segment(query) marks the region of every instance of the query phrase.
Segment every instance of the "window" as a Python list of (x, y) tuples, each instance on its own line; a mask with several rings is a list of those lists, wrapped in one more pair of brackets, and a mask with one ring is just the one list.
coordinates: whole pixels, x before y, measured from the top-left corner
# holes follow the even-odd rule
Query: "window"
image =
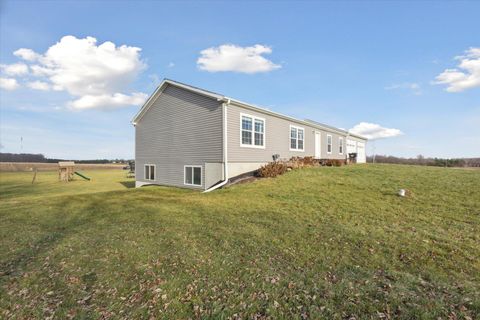
[(241, 128), (242, 134), (242, 144), (247, 145), (251, 145), (252, 143), (252, 118), (244, 116), (242, 116), (242, 130)]
[(330, 154), (332, 153), (332, 137), (331, 135), (327, 135), (327, 153)]
[(184, 169), (184, 184), (186, 185), (201, 186), (202, 184), (202, 167), (200, 166), (185, 166)]
[(255, 128), (254, 132), (255, 137), (254, 141), (256, 146), (263, 146), (264, 144), (264, 122), (263, 120), (255, 119)]
[(290, 149), (297, 149), (297, 128), (293, 127), (290, 127)]
[(342, 155), (343, 153), (343, 139), (341, 136), (339, 139), (339, 154)]
[(146, 164), (145, 167), (145, 180), (155, 181), (155, 165), (150, 164)]
[(247, 147), (260, 148), (265, 148), (265, 121), (264, 119), (245, 114), (241, 114), (241, 146)]
[(304, 129), (299, 127), (291, 126), (290, 127), (290, 150), (295, 151), (304, 151)]

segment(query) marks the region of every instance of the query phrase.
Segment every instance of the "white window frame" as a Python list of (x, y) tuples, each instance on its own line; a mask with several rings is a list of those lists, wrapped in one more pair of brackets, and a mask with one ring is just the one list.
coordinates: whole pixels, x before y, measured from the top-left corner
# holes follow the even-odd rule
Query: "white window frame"
[[(184, 180), (184, 185), (199, 187), (201, 187), (203, 184), (203, 170), (202, 166), (196, 165), (184, 165), (184, 177), (183, 182)], [(200, 168), (200, 184), (194, 184), (194, 172), (193, 168)], [(186, 169), (187, 167), (191, 167), (192, 169), (192, 184), (186, 183)]]
[[(327, 154), (332, 154), (333, 148), (333, 136), (331, 134), (327, 134), (327, 144), (326, 142), (327, 148)], [(330, 144), (329, 141), (329, 137), (330, 139)], [(330, 147), (330, 152), (329, 149), (329, 145)]]
[[(296, 125), (290, 125), (289, 128), (288, 136), (289, 150), (291, 151), (304, 152), (305, 150), (305, 131), (304, 127), (294, 126)], [(296, 142), (296, 144), (297, 148), (292, 148), (291, 145), (291, 141), (292, 137), (291, 136), (291, 132), (292, 128), (293, 128), (297, 129)], [(298, 148), (298, 130), (302, 130), (303, 132), (303, 148), (301, 149)]]
[[(156, 165), (154, 164), (144, 164), (144, 180), (151, 181), (156, 181), (156, 172), (157, 174)], [(146, 168), (147, 166), (152, 167), (153, 165), (154, 169), (154, 179), (151, 179), (148, 177), (146, 177)], [(150, 170), (152, 169), (149, 169), (149, 175), (150, 177)]]
[(342, 155), (344, 154), (343, 150), (344, 148), (343, 143), (343, 139), (344, 141), (343, 137), (339, 137), (339, 154)]
[[(261, 149), (265, 149), (266, 147), (266, 120), (263, 118), (249, 114), (244, 113), (240, 113), (240, 146), (243, 147)], [(252, 119), (252, 144), (245, 144), (243, 143), (242, 134), (242, 119), (243, 117), (247, 117)], [(255, 145), (255, 120), (258, 120), (263, 121), (263, 145), (259, 146), (260, 145)]]

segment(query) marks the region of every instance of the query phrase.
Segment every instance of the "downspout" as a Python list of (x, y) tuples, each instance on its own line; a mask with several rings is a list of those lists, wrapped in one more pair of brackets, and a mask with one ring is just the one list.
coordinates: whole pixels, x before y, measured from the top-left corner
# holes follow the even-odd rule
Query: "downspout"
[(230, 103), (230, 99), (227, 99), (226, 103), (222, 103), (223, 128), (223, 152), (224, 174), (224, 180), (208, 189), (203, 192), (206, 193), (212, 191), (221, 187), (227, 184), (229, 180), (228, 177), (228, 139), (227, 132), (228, 134), (227, 127), (227, 111), (228, 111), (227, 107)]

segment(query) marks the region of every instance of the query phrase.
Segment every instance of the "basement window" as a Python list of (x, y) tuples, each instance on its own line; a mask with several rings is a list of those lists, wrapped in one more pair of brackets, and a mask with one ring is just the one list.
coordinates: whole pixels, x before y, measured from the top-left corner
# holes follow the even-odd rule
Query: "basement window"
[(291, 124), (290, 129), (290, 150), (293, 151), (304, 151), (304, 128), (293, 126)]
[(186, 185), (197, 186), (201, 186), (202, 184), (202, 167), (200, 166), (185, 166), (184, 169), (184, 184)]
[(155, 181), (155, 172), (156, 166), (152, 164), (145, 164), (145, 172), (144, 170), (145, 176), (145, 180), (154, 181)]

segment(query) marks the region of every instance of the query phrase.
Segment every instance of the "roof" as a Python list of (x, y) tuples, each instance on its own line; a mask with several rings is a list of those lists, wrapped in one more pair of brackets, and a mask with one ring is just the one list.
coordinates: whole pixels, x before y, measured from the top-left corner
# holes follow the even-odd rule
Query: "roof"
[(72, 161), (59, 161), (58, 163), (59, 167), (66, 167), (75, 166), (75, 163)]
[(202, 92), (202, 94), (211, 96), (217, 98), (224, 98), (225, 96), (221, 94), (217, 93), (197, 87), (187, 84), (177, 81), (166, 78), (163, 80), (165, 81), (175, 85), (188, 88), (188, 89), (197, 91), (198, 92)]
[(346, 130), (338, 128), (328, 125), (319, 122), (314, 120), (308, 119), (303, 120), (305, 121), (315, 125), (321, 126), (327, 128), (329, 128), (333, 130), (340, 130), (345, 132), (346, 133), (350, 133)]
[(217, 100), (218, 101), (223, 101), (266, 114), (303, 124), (328, 131), (331, 131), (356, 137), (362, 139), (367, 140), (367, 138), (351, 133), (348, 131), (331, 126), (312, 120), (301, 120), (276, 112), (248, 103), (228, 97), (224, 95), (186, 84), (173, 80), (165, 78), (150, 97), (147, 100), (135, 116), (132, 121), (134, 125), (138, 122), (155, 100), (158, 95), (165, 89), (167, 85), (171, 85), (185, 89)]

